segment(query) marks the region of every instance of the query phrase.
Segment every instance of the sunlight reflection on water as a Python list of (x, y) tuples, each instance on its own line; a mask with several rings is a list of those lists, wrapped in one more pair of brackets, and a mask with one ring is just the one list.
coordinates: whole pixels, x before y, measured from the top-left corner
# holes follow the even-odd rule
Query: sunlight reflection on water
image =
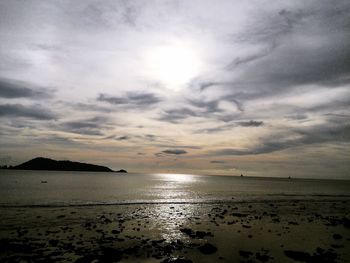
[(186, 201), (193, 200), (198, 198), (198, 193), (194, 189), (193, 185), (199, 182), (199, 178), (194, 175), (188, 174), (153, 174), (156, 178), (155, 184), (152, 187), (153, 192), (152, 193), (153, 197), (156, 199), (171, 201)]
[[(192, 189), (191, 185), (196, 182), (199, 182), (195, 175), (185, 174), (155, 174), (155, 175), (159, 181), (155, 187), (154, 192), (158, 199), (167, 200), (187, 201), (198, 197), (197, 195)], [(193, 215), (194, 211), (194, 206), (191, 206), (179, 204), (172, 205), (167, 205), (153, 206), (154, 211), (153, 212), (156, 216), (157, 220), (156, 224), (162, 222), (159, 226), (163, 238), (169, 241), (173, 241), (180, 238), (181, 233), (179, 231), (180, 226), (186, 224), (187, 219)]]
[(172, 174), (168, 173), (170, 174), (155, 174), (153, 175), (157, 176), (160, 180), (168, 182), (187, 183), (190, 183), (198, 181), (198, 179), (196, 175), (186, 174)]

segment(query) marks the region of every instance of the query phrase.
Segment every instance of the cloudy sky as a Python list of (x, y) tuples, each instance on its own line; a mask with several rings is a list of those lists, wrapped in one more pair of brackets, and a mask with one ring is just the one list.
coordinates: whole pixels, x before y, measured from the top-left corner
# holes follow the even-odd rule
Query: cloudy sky
[(135, 172), (156, 172), (266, 176), (318, 177), (323, 178), (350, 178), (350, 4), (349, 0), (285, 1), (206, 1), (202, 0), (162, 1), (145, 0), (125, 1), (32, 1), (0, 0), (0, 164), (16, 164), (38, 156), (88, 162), (110, 166), (115, 169), (123, 168)]

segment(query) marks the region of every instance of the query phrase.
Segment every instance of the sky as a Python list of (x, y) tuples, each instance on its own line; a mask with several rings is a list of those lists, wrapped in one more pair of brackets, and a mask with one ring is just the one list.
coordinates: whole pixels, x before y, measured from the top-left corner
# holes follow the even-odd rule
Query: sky
[(350, 179), (350, 2), (346, 0), (289, 1), (173, 0), (68, 1), (0, 0), (0, 164), (18, 164), (38, 156), (106, 165), (114, 169), (126, 169), (130, 172), (265, 176)]

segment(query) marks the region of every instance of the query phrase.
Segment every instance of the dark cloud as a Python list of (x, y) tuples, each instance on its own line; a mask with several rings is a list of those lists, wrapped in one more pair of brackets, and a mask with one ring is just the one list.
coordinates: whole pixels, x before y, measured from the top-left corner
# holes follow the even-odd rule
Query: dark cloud
[(41, 136), (34, 139), (37, 143), (42, 143), (54, 145), (60, 145), (66, 147), (76, 147), (83, 146), (84, 144), (80, 142), (73, 140), (69, 138), (58, 135), (49, 135), (47, 136)]
[(151, 134), (147, 134), (143, 137), (150, 141), (155, 141), (157, 137), (156, 135)]
[[(263, 121), (259, 121), (251, 120), (249, 121), (244, 121), (232, 122), (224, 125), (220, 125), (215, 127), (210, 127), (196, 130), (195, 133), (208, 133), (208, 134), (221, 132), (234, 129), (234, 128), (238, 126), (245, 127), (259, 127), (264, 125), (264, 123)], [(227, 121), (230, 121), (234, 118), (229, 118), (231, 119)]]
[(235, 123), (239, 126), (246, 127), (258, 127), (264, 125), (263, 121), (259, 121), (249, 120), (251, 121), (245, 121), (237, 122)]
[(110, 135), (102, 138), (104, 140), (115, 139), (116, 137), (116, 135), (112, 134), (114, 135)]
[(64, 126), (71, 129), (91, 128), (97, 128), (99, 127), (99, 123), (95, 123), (90, 121), (71, 121), (73, 122), (69, 122), (63, 123), (63, 127)]
[(202, 91), (208, 88), (217, 86), (223, 84), (219, 82), (202, 82), (204, 83), (199, 83), (199, 87), (200, 91)]
[(145, 107), (153, 105), (158, 103), (162, 100), (159, 97), (154, 94), (150, 93), (138, 92), (129, 92), (124, 96), (119, 97), (115, 96), (112, 96), (104, 94), (100, 94), (97, 99), (98, 101), (107, 102), (111, 104), (116, 105), (127, 106), (127, 105), (135, 107)]
[(147, 134), (143, 135), (126, 135), (120, 136), (112, 135), (102, 138), (105, 139), (114, 139), (120, 141), (131, 140), (131, 138), (134, 143), (136, 139), (144, 141), (144, 140), (148, 141), (153, 142), (157, 140), (158, 136), (151, 134)]
[(39, 105), (26, 106), (19, 104), (1, 104), (0, 107), (0, 117), (21, 117), (34, 119), (39, 120), (52, 120), (56, 118), (56, 115), (50, 110)]
[(341, 0), (334, 5), (326, 1), (321, 1), (316, 4), (313, 2), (303, 6), (303, 10), (296, 8), (288, 10), (284, 9), (274, 13), (257, 13), (256, 22), (250, 29), (239, 36), (234, 36), (233, 41), (242, 44), (262, 46), (262, 50), (254, 54), (234, 58), (232, 63), (227, 67), (234, 72), (239, 66), (241, 74), (231, 81), (223, 82), (213, 80), (204, 80), (197, 85), (203, 90), (221, 88), (227, 93), (222, 100), (235, 100), (243, 103), (250, 99), (271, 97), (283, 94), (290, 95), (298, 86), (310, 84), (331, 87), (350, 83), (350, 48), (348, 44), (350, 37), (349, 29), (350, 19), (350, 3)]
[[(227, 97), (224, 99), (213, 99), (209, 100), (199, 99), (187, 99), (185, 103), (189, 107), (185, 107), (174, 109), (165, 110), (158, 119), (159, 120), (168, 122), (173, 123), (178, 123), (182, 120), (192, 117), (204, 118), (218, 120), (226, 122), (230, 122), (236, 118), (237, 114), (241, 114), (244, 110), (243, 104), (233, 98)], [(237, 109), (237, 113), (227, 112), (219, 107), (220, 100), (225, 100), (235, 105)]]
[(62, 103), (65, 105), (77, 110), (82, 111), (100, 112), (105, 112), (107, 113), (112, 111), (113, 110), (108, 107), (104, 107), (91, 103), (74, 103), (68, 102), (70, 103)]
[(217, 156), (227, 156), (231, 155), (235, 156), (248, 155), (254, 155), (258, 154), (269, 153), (285, 149), (297, 145), (291, 145), (291, 142), (266, 142), (261, 146), (250, 149), (240, 149), (228, 148), (217, 150), (212, 152), (212, 155)]
[[(277, 46), (276, 46), (275, 42), (271, 42), (273, 43), (265, 49), (256, 53), (256, 54), (249, 55), (245, 57), (241, 58), (242, 57), (237, 57), (228, 65), (226, 67), (227, 70), (233, 70), (237, 67), (241, 65), (243, 65), (265, 57), (269, 55)], [(208, 87), (211, 87), (209, 86), (204, 86), (204, 89)], [(203, 86), (202, 85), (201, 90), (203, 90)]]
[(168, 150), (164, 150), (160, 152), (153, 154), (158, 157), (162, 157), (172, 155), (180, 155), (187, 154), (187, 151), (186, 151), (182, 149), (166, 149)]
[(107, 119), (104, 117), (94, 117), (94, 118), (65, 122), (61, 123), (60, 127), (65, 131), (73, 133), (88, 135), (103, 135), (102, 130), (106, 129), (107, 128), (106, 123)]
[(174, 148), (189, 149), (193, 149), (198, 150), (196, 149), (201, 149), (203, 148), (199, 146), (189, 145), (178, 145), (162, 144), (157, 144), (154, 146), (165, 148)]
[(118, 2), (110, 1), (104, 1), (103, 4), (96, 2), (87, 2), (84, 6), (77, 8), (77, 6), (73, 5), (69, 8), (65, 8), (62, 4), (63, 12), (70, 15), (64, 18), (69, 19), (72, 26), (77, 26), (93, 32), (96, 32), (93, 30), (102, 30), (119, 28), (122, 26), (137, 27), (137, 20), (139, 9), (143, 4), (141, 3), (134, 3), (131, 1), (116, 1)]
[(206, 101), (202, 100), (188, 100), (188, 101), (190, 104), (191, 105), (198, 108), (202, 110), (202, 113), (206, 114), (216, 112), (218, 112), (223, 111), (218, 108), (219, 101), (217, 100)]
[(230, 148), (222, 149), (212, 152), (212, 155), (216, 156), (237, 155), (251, 155), (269, 153), (299, 146), (303, 146), (317, 143), (340, 142), (350, 142), (350, 125), (338, 126), (334, 127), (327, 125), (322, 126), (318, 126), (305, 129), (294, 130), (294, 131), (298, 137), (297, 139), (286, 139), (281, 135), (282, 139), (277, 136), (269, 138), (262, 139), (262, 142), (258, 145), (249, 149), (234, 149)]
[(226, 97), (226, 100), (231, 102), (235, 104), (237, 108), (240, 112), (244, 112), (244, 106), (242, 102), (237, 99), (233, 98), (235, 97), (230, 98), (232, 97), (228, 97), (227, 99)]
[(321, 114), (328, 113), (345, 112), (350, 114), (349, 112), (350, 98), (350, 94), (342, 94), (342, 96), (338, 96), (336, 100), (334, 100), (330, 99), (330, 100), (324, 103), (320, 103), (319, 105), (312, 106), (305, 109), (304, 110), (303, 112), (309, 112), (314, 114), (317, 113)]
[(200, 129), (195, 130), (194, 134), (195, 133), (207, 133), (209, 134), (216, 133), (232, 129), (234, 127), (231, 125), (220, 125), (222, 126), (212, 127)]
[[(310, 14), (309, 10), (305, 10), (311, 7), (307, 7), (303, 10), (293, 7), (292, 6), (290, 10), (284, 9), (277, 11), (274, 10), (273, 13), (263, 11), (259, 10), (254, 25), (245, 32), (238, 36), (238, 40), (244, 43), (266, 43), (268, 48), (269, 49), (262, 49), (267, 53), (275, 47), (279, 45), (281, 40), (285, 36), (295, 32), (299, 28), (295, 28), (302, 24), (304, 18), (308, 17)], [(257, 56), (258, 59), (261, 56)]]
[(122, 141), (125, 140), (129, 140), (130, 138), (130, 136), (119, 136), (121, 137), (117, 137), (116, 140)]
[(180, 155), (185, 154), (188, 152), (182, 149), (169, 149), (167, 150), (162, 151), (162, 153), (167, 154), (176, 155)]
[(209, 118), (214, 117), (214, 114), (222, 112), (222, 110), (218, 107), (220, 100), (208, 100), (196, 98), (197, 99), (185, 99), (183, 103), (184, 104), (189, 106), (182, 106), (184, 107), (173, 109), (164, 110), (158, 120), (164, 121), (172, 123), (177, 123), (181, 121), (190, 117), (200, 117)]
[(214, 161), (210, 161), (210, 163), (217, 164), (222, 164), (227, 163), (225, 161), (213, 160)]
[(155, 104), (161, 101), (157, 96), (151, 93), (141, 93), (143, 92), (137, 93), (139, 92), (135, 93), (130, 92), (126, 94), (130, 102), (139, 105), (144, 105)]
[(309, 128), (303, 129), (295, 129), (294, 131), (298, 134), (302, 136), (298, 143), (301, 144), (311, 144), (315, 143), (334, 142), (350, 142), (350, 121), (341, 121), (332, 119), (334, 120), (329, 121), (326, 125), (319, 125), (313, 126)]
[(11, 99), (16, 98), (24, 98), (39, 99), (48, 98), (52, 97), (52, 91), (45, 90), (39, 87), (35, 87), (32, 85), (20, 81), (16, 81), (5, 79), (0, 79), (0, 97), (5, 98)]
[(332, 113), (328, 113), (323, 115), (328, 116), (334, 117), (341, 118), (343, 118), (350, 119), (350, 114), (346, 114)]
[(306, 114), (292, 114), (294, 115), (285, 116), (285, 118), (292, 120), (303, 120), (308, 119), (308, 115)]
[(157, 136), (153, 134), (143, 134), (141, 135), (133, 135), (134, 138), (144, 141), (145, 140), (151, 142), (157, 141), (158, 140), (160, 136)]
[(182, 108), (180, 109), (166, 110), (159, 118), (159, 120), (173, 123), (177, 123), (180, 121), (185, 119), (189, 117), (195, 117), (200, 115), (194, 111), (188, 108)]

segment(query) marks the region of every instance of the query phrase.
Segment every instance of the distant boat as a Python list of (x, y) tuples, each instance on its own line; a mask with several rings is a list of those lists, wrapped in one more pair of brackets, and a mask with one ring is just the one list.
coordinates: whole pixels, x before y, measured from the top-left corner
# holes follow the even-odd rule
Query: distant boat
[(291, 179), (291, 176), (289, 176), (288, 179)]
[(46, 181), (41, 181), (41, 183), (49, 183)]
[(243, 177), (243, 174), (239, 175), (242, 177)]

